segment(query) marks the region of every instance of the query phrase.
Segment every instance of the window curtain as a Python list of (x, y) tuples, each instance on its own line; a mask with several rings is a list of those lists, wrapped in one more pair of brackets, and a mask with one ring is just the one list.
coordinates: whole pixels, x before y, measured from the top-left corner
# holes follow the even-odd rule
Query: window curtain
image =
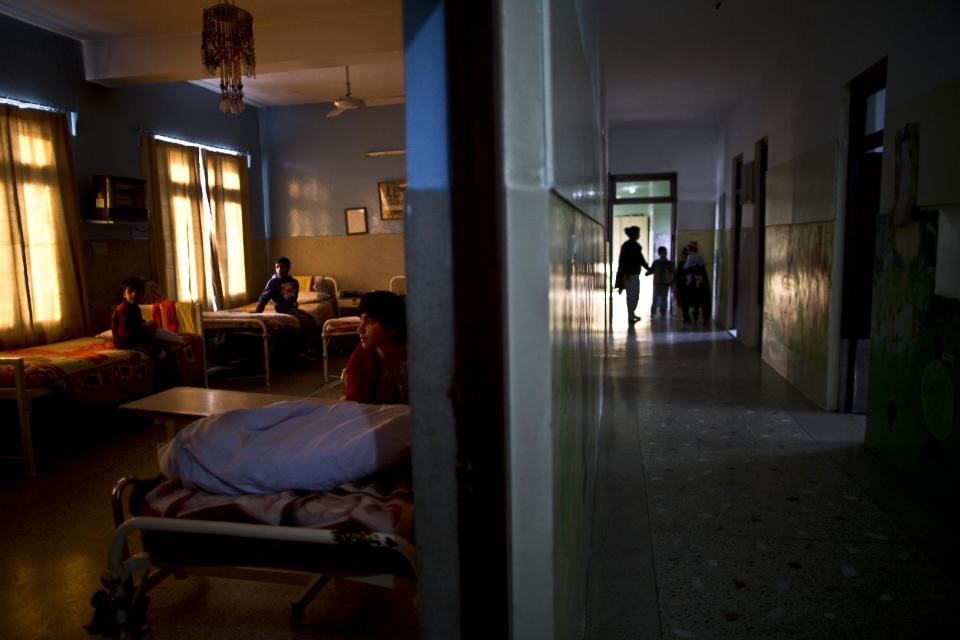
[(245, 213), (248, 201), (247, 186), (247, 169), (244, 157), (205, 151), (202, 152), (206, 174), (206, 191), (210, 217), (210, 228), (211, 284), (218, 308), (232, 308), (248, 302), (245, 262)]
[(204, 309), (212, 308), (211, 298), (208, 294), (208, 275), (204, 265), (209, 262), (209, 250), (203, 240), (210, 234), (207, 226), (199, 170), (200, 164), (199, 149), (160, 141), (148, 136), (146, 142), (153, 209), (150, 238), (154, 268), (165, 296), (182, 302), (200, 302)]
[(200, 302), (204, 309), (223, 309), (248, 303), (245, 267), (245, 216), (247, 197), (247, 169), (243, 157), (207, 151), (198, 148), (157, 140), (151, 136), (146, 138), (147, 162), (149, 169), (153, 210), (160, 214), (152, 216), (151, 238), (154, 267), (166, 296), (184, 302)]
[(3, 300), (0, 304), (0, 350), (59, 341), (82, 336), (86, 329), (85, 312), (82, 295), (78, 209), (65, 117), (61, 114), (3, 106), (0, 110), (0, 281), (6, 285)]

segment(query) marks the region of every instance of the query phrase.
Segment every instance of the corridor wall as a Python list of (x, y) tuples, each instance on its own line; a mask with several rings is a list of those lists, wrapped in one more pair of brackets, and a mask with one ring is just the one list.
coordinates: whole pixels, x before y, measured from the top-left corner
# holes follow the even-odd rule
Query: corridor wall
[[(872, 335), (866, 444), (924, 491), (949, 517), (960, 518), (955, 488), (960, 486), (960, 412), (956, 406), (960, 391), (960, 298), (937, 294), (937, 280), (952, 276), (940, 253), (956, 254), (957, 247), (940, 241), (948, 210), (960, 211), (960, 183), (955, 179), (960, 170), (960, 81), (952, 81), (922, 95), (889, 107), (884, 144), (884, 186), (876, 237), (872, 321)], [(896, 133), (910, 122), (917, 127), (915, 205), (904, 218), (894, 216), (896, 172), (910, 163), (897, 159)], [(905, 180), (899, 190), (908, 191)]]
[[(581, 0), (544, 0), (501, 4), (501, 59), (511, 62), (502, 66), (503, 148), (506, 217), (507, 306), (511, 515), (512, 637), (569, 640), (583, 637), (600, 410), (604, 324), (604, 264), (606, 256), (604, 196), (606, 171), (601, 132), (604, 126), (596, 27), (596, 4)], [(546, 109), (530, 109), (531, 104), (544, 104)]]
[[(756, 226), (753, 207), (744, 207), (737, 319), (741, 339), (748, 344), (762, 333), (762, 357), (819, 406), (830, 409), (837, 406), (839, 384), (840, 292), (843, 256), (837, 250), (842, 246), (846, 168), (847, 83), (886, 56), (888, 114), (893, 107), (928, 92), (944, 82), (956, 79), (960, 47), (954, 27), (960, 20), (960, 6), (953, 3), (856, 2), (825, 5), (822, 20), (816, 21), (817, 47), (796, 45), (751, 83), (724, 124), (724, 185), (731, 185), (732, 158), (741, 152), (745, 163), (754, 160), (754, 144), (765, 136), (769, 144), (763, 309), (740, 306), (739, 300), (757, 300), (760, 283)], [(720, 235), (725, 238), (732, 226), (730, 201)], [(884, 160), (884, 189), (890, 188), (892, 177)], [(870, 15), (870, 30), (860, 28), (864, 15)]]

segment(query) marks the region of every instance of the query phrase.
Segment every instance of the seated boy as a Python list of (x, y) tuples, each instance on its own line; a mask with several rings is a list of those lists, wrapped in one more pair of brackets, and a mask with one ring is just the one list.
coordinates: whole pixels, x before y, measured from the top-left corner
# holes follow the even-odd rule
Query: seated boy
[(359, 305), (361, 323), (358, 329), (360, 343), (350, 357), (343, 373), (345, 393), (342, 399), (370, 404), (407, 404), (409, 400), (407, 381), (407, 358), (405, 305), (404, 298), (387, 291), (374, 291), (363, 295)]
[(276, 312), (292, 315), (300, 321), (304, 352), (310, 357), (314, 354), (317, 330), (315, 321), (311, 316), (298, 308), (299, 282), (289, 274), (292, 262), (287, 258), (282, 256), (275, 260), (275, 274), (268, 280), (264, 289), (260, 296), (254, 313), (262, 313), (268, 302), (272, 302)]
[(123, 300), (116, 308), (112, 316), (111, 325), (114, 346), (119, 349), (136, 350), (142, 352), (154, 362), (155, 387), (157, 391), (180, 385), (182, 380), (176, 358), (170, 346), (155, 336), (156, 326), (144, 322), (139, 305), (144, 295), (144, 282), (139, 278), (133, 277), (122, 280)]

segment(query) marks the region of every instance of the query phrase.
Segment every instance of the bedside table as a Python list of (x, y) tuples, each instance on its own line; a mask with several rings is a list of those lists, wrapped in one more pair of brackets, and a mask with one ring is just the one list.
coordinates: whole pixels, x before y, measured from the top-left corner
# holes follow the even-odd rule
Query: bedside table
[(338, 304), (340, 317), (349, 316), (354, 316), (358, 315), (358, 309), (361, 297), (357, 296), (358, 297), (341, 297)]

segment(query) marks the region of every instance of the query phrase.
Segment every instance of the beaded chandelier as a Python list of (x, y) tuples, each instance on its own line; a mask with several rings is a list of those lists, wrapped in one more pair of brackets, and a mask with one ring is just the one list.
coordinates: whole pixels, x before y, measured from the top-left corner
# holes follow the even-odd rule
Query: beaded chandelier
[(203, 9), (202, 54), (202, 62), (208, 73), (215, 74), (219, 69), (221, 94), (220, 109), (225, 113), (238, 114), (244, 110), (241, 72), (248, 77), (255, 76), (255, 65), (254, 42), (252, 25), (253, 19), (249, 12), (235, 6), (231, 0), (219, 0), (218, 4)]

